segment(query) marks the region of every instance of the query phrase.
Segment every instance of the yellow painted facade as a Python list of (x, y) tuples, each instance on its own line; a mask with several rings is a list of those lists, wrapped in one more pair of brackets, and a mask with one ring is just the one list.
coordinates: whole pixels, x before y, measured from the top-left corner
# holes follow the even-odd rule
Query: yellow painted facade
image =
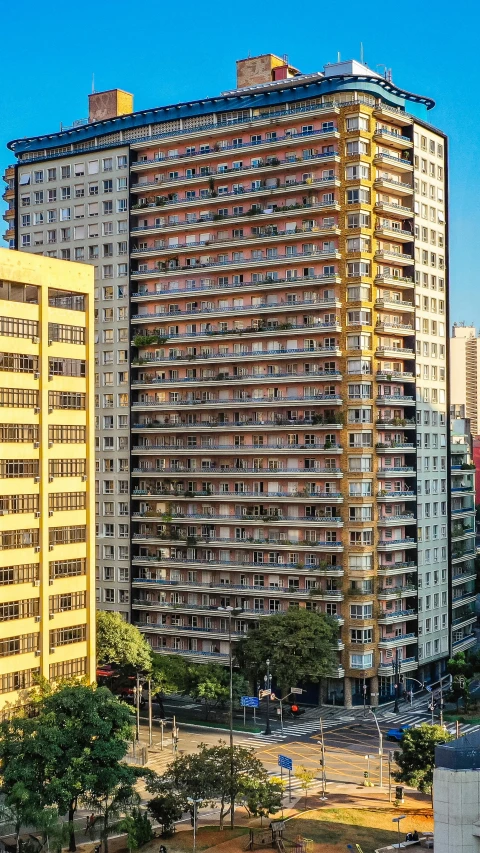
[(95, 679), (94, 482), (94, 398), (93, 269), (87, 266), (0, 249), (0, 681), (0, 710), (7, 711), (21, 699), (37, 674), (51, 680), (77, 675)]

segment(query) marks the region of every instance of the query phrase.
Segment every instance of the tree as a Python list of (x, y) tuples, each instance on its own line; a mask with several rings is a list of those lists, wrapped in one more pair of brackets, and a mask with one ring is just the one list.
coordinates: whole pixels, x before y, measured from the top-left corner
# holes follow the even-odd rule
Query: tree
[(123, 667), (129, 666), (148, 673), (152, 666), (152, 655), (149, 644), (136, 626), (124, 621), (119, 613), (111, 611), (97, 611), (97, 660), (102, 663), (111, 663)]
[(223, 828), (224, 819), (230, 813), (233, 827), (235, 803), (244, 797), (244, 787), (247, 780), (265, 783), (269, 780), (266, 769), (252, 751), (235, 745), (232, 754), (229, 747), (221, 740), (218, 745), (209, 747), (201, 743), (198, 753), (176, 757), (162, 776), (147, 781), (147, 790), (151, 793), (163, 795), (167, 792), (174, 794), (187, 811), (189, 798), (200, 801), (200, 805), (210, 803), (220, 802), (220, 827)]
[(305, 810), (307, 807), (307, 802), (308, 792), (312, 786), (315, 779), (315, 773), (302, 766), (293, 772), (295, 776), (300, 782), (301, 787), (305, 794)]
[(153, 837), (153, 832), (151, 824), (147, 814), (138, 808), (133, 808), (130, 814), (124, 817), (119, 824), (119, 830), (127, 834), (127, 840), (129, 851), (136, 850), (150, 841)]
[[(206, 718), (208, 720), (210, 712), (219, 706), (225, 706), (229, 700), (229, 670), (217, 664), (193, 664), (187, 666), (184, 677), (183, 692), (199, 702), (204, 703)], [(245, 695), (248, 690), (248, 685), (244, 676), (234, 672), (232, 681), (233, 687), (233, 705), (239, 705), (241, 695)]]
[(101, 815), (103, 819), (100, 834), (104, 853), (108, 853), (108, 836), (118, 829), (120, 816), (132, 811), (140, 802), (140, 797), (135, 788), (138, 779), (146, 773), (139, 768), (120, 763), (115, 765), (105, 768), (101, 775), (98, 775), (94, 783), (82, 798), (85, 805), (94, 812)]
[(284, 788), (284, 783), (279, 779), (269, 779), (266, 781), (248, 778), (244, 780), (241, 793), (243, 803), (249, 814), (253, 817), (260, 817), (263, 826), (263, 817), (267, 818), (279, 811), (282, 807), (282, 799)]
[(337, 656), (334, 647), (338, 634), (338, 625), (332, 617), (304, 609), (298, 609), (271, 616), (267, 619), (262, 619), (258, 628), (251, 631), (236, 647), (236, 656), (242, 670), (246, 672), (254, 684), (262, 677), (265, 671), (265, 661), (269, 658), (271, 671), (274, 678), (283, 691), (306, 680), (317, 682), (320, 678), (330, 676), (338, 665)]
[(184, 803), (176, 792), (170, 791), (160, 792), (148, 802), (147, 807), (152, 816), (162, 827), (162, 836), (172, 831), (175, 821), (180, 820), (184, 811)]
[(15, 844), (17, 853), (19, 853), (20, 847), (20, 835), (22, 826), (33, 822), (36, 814), (30, 795), (29, 791), (22, 782), (16, 782), (11, 786), (9, 790), (4, 792), (5, 796), (3, 804), (0, 809), (0, 818), (2, 822), (10, 823), (14, 824)]
[(161, 655), (152, 651), (152, 668), (151, 672), (152, 684), (153, 689), (159, 692), (166, 693), (182, 693), (184, 689), (186, 674), (188, 665), (186, 660), (180, 656), (170, 655)]
[(433, 784), (433, 771), (435, 763), (435, 746), (451, 741), (453, 737), (442, 727), (438, 725), (429, 725), (425, 723), (418, 727), (406, 730), (402, 738), (402, 750), (394, 753), (395, 760), (399, 768), (398, 772), (393, 774), (396, 781), (401, 782), (417, 789), (423, 793), (431, 793)]
[(55, 692), (47, 693), (37, 703), (35, 717), (15, 717), (0, 724), (0, 758), (2, 762), (2, 786), (6, 804), (11, 807), (18, 799), (20, 788), (28, 793), (27, 808), (38, 814), (47, 806), (56, 806), (61, 815), (67, 814), (70, 831), (70, 850), (75, 851), (74, 818), (79, 799), (94, 788), (98, 781), (121, 768), (120, 762), (125, 755), (131, 735), (132, 713), (128, 706), (116, 699), (107, 688), (77, 684), (64, 686)]

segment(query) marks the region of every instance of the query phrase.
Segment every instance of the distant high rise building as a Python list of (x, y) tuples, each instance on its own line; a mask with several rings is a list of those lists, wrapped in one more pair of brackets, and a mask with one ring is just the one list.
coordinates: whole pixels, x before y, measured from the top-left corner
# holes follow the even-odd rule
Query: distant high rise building
[(0, 709), (14, 705), (24, 689), (32, 686), (35, 674), (53, 680), (79, 675), (95, 679), (94, 468), (93, 272), (87, 267), (0, 249), (0, 475), (1, 485), (0, 508)]
[(475, 535), (476, 531), (475, 514), (476, 496), (475, 467), (472, 455), (472, 441), (469, 419), (451, 419), (450, 441), (451, 445), (451, 514), (452, 566), (452, 631), (451, 642), (452, 654), (469, 648), (476, 645), (477, 640), (474, 629), (477, 620), (476, 611), (476, 570), (475, 566), (476, 544)]
[(90, 121), (50, 135), (11, 142), (18, 164), (7, 172), (9, 240), (24, 251), (60, 255), (93, 264), (96, 273), (97, 359), (98, 597), (102, 607), (119, 609), (138, 623), (157, 651), (226, 663), (229, 618), (235, 639), (271, 613), (302, 607), (334, 616), (340, 628), (337, 671), (320, 686), (321, 701), (376, 704), (393, 697), (396, 657), (402, 673), (426, 680), (438, 678), (450, 653), (449, 467), (447, 362), (448, 285), (447, 270), (447, 139), (426, 120), (433, 101), (405, 91), (357, 61), (338, 62), (312, 74), (301, 74), (284, 59), (268, 54), (237, 62), (237, 87), (216, 97), (133, 113), (125, 92), (92, 95)]
[(452, 328), (452, 336), (450, 340), (450, 370), (452, 378), (450, 397), (453, 417), (461, 417), (470, 419), (471, 432), (474, 437), (478, 434), (480, 411), (480, 341), (474, 326), (468, 326), (463, 323), (455, 323)]

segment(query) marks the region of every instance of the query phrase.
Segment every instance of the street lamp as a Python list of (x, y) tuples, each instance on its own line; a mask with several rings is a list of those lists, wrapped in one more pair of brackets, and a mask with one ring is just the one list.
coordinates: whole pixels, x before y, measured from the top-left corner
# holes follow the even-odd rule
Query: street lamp
[(229, 738), (230, 760), (230, 771), (231, 789), (230, 793), (231, 799), (231, 827), (233, 830), (234, 824), (234, 806), (233, 787), (234, 765), (233, 719), (233, 666), (232, 643), (232, 615), (236, 615), (242, 612), (242, 608), (235, 608), (231, 606), (219, 607), (218, 610), (228, 613), (228, 630), (229, 652)]
[(268, 659), (266, 660), (267, 672), (264, 678), (265, 690), (268, 690), (267, 697), (267, 701), (266, 722), (265, 735), (271, 735), (270, 720), (270, 701), (271, 687), (272, 677), (270, 673), (270, 660)]
[(392, 822), (397, 823), (398, 831), (398, 844), (397, 846), (399, 850), (400, 848), (400, 821), (404, 819), (405, 819), (406, 815), (402, 815), (392, 819)]
[(187, 802), (193, 804), (193, 853), (196, 853), (196, 833), (197, 811), (197, 804), (202, 802), (202, 800), (193, 798), (187, 797)]
[(383, 736), (377, 720), (376, 713), (374, 709), (370, 709), (371, 715), (372, 713), (377, 728), (379, 739), (379, 747), (380, 769), (380, 779), (379, 783), (381, 789), (383, 786)]
[(394, 673), (395, 683), (395, 696), (394, 713), (399, 713), (399, 668), (398, 647), (395, 651)]

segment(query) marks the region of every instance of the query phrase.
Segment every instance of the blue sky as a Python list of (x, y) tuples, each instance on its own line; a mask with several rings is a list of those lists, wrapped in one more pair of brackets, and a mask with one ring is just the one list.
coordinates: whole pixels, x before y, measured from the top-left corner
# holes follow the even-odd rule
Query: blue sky
[(480, 326), (480, 279), (476, 251), (480, 246), (480, 163), (478, 77), (480, 5), (472, 0), (380, 4), (345, 1), (334, 4), (308, 3), (302, 6), (283, 0), (268, 4), (246, 0), (242, 4), (222, 2), (131, 3), (124, 0), (84, 0), (80, 3), (50, 0), (47, 8), (33, 0), (24, 0), (22, 4), (5, 3), (2, 15), (2, 60), (3, 78), (0, 97), (0, 153), (2, 170), (13, 158), (4, 146), (13, 138), (51, 132), (87, 114), (87, 100), (94, 72), (96, 90), (118, 87), (135, 93), (135, 110), (212, 95), (235, 86), (235, 59), (267, 52), (288, 53), (289, 61), (305, 73), (321, 69), (325, 63), (335, 61), (340, 50), (342, 59), (360, 58), (360, 41), (364, 46), (365, 62), (374, 69), (380, 62), (392, 68), (394, 82), (400, 87), (435, 98), (437, 105), (429, 114), (430, 121), (450, 136), (451, 319), (471, 321)]

